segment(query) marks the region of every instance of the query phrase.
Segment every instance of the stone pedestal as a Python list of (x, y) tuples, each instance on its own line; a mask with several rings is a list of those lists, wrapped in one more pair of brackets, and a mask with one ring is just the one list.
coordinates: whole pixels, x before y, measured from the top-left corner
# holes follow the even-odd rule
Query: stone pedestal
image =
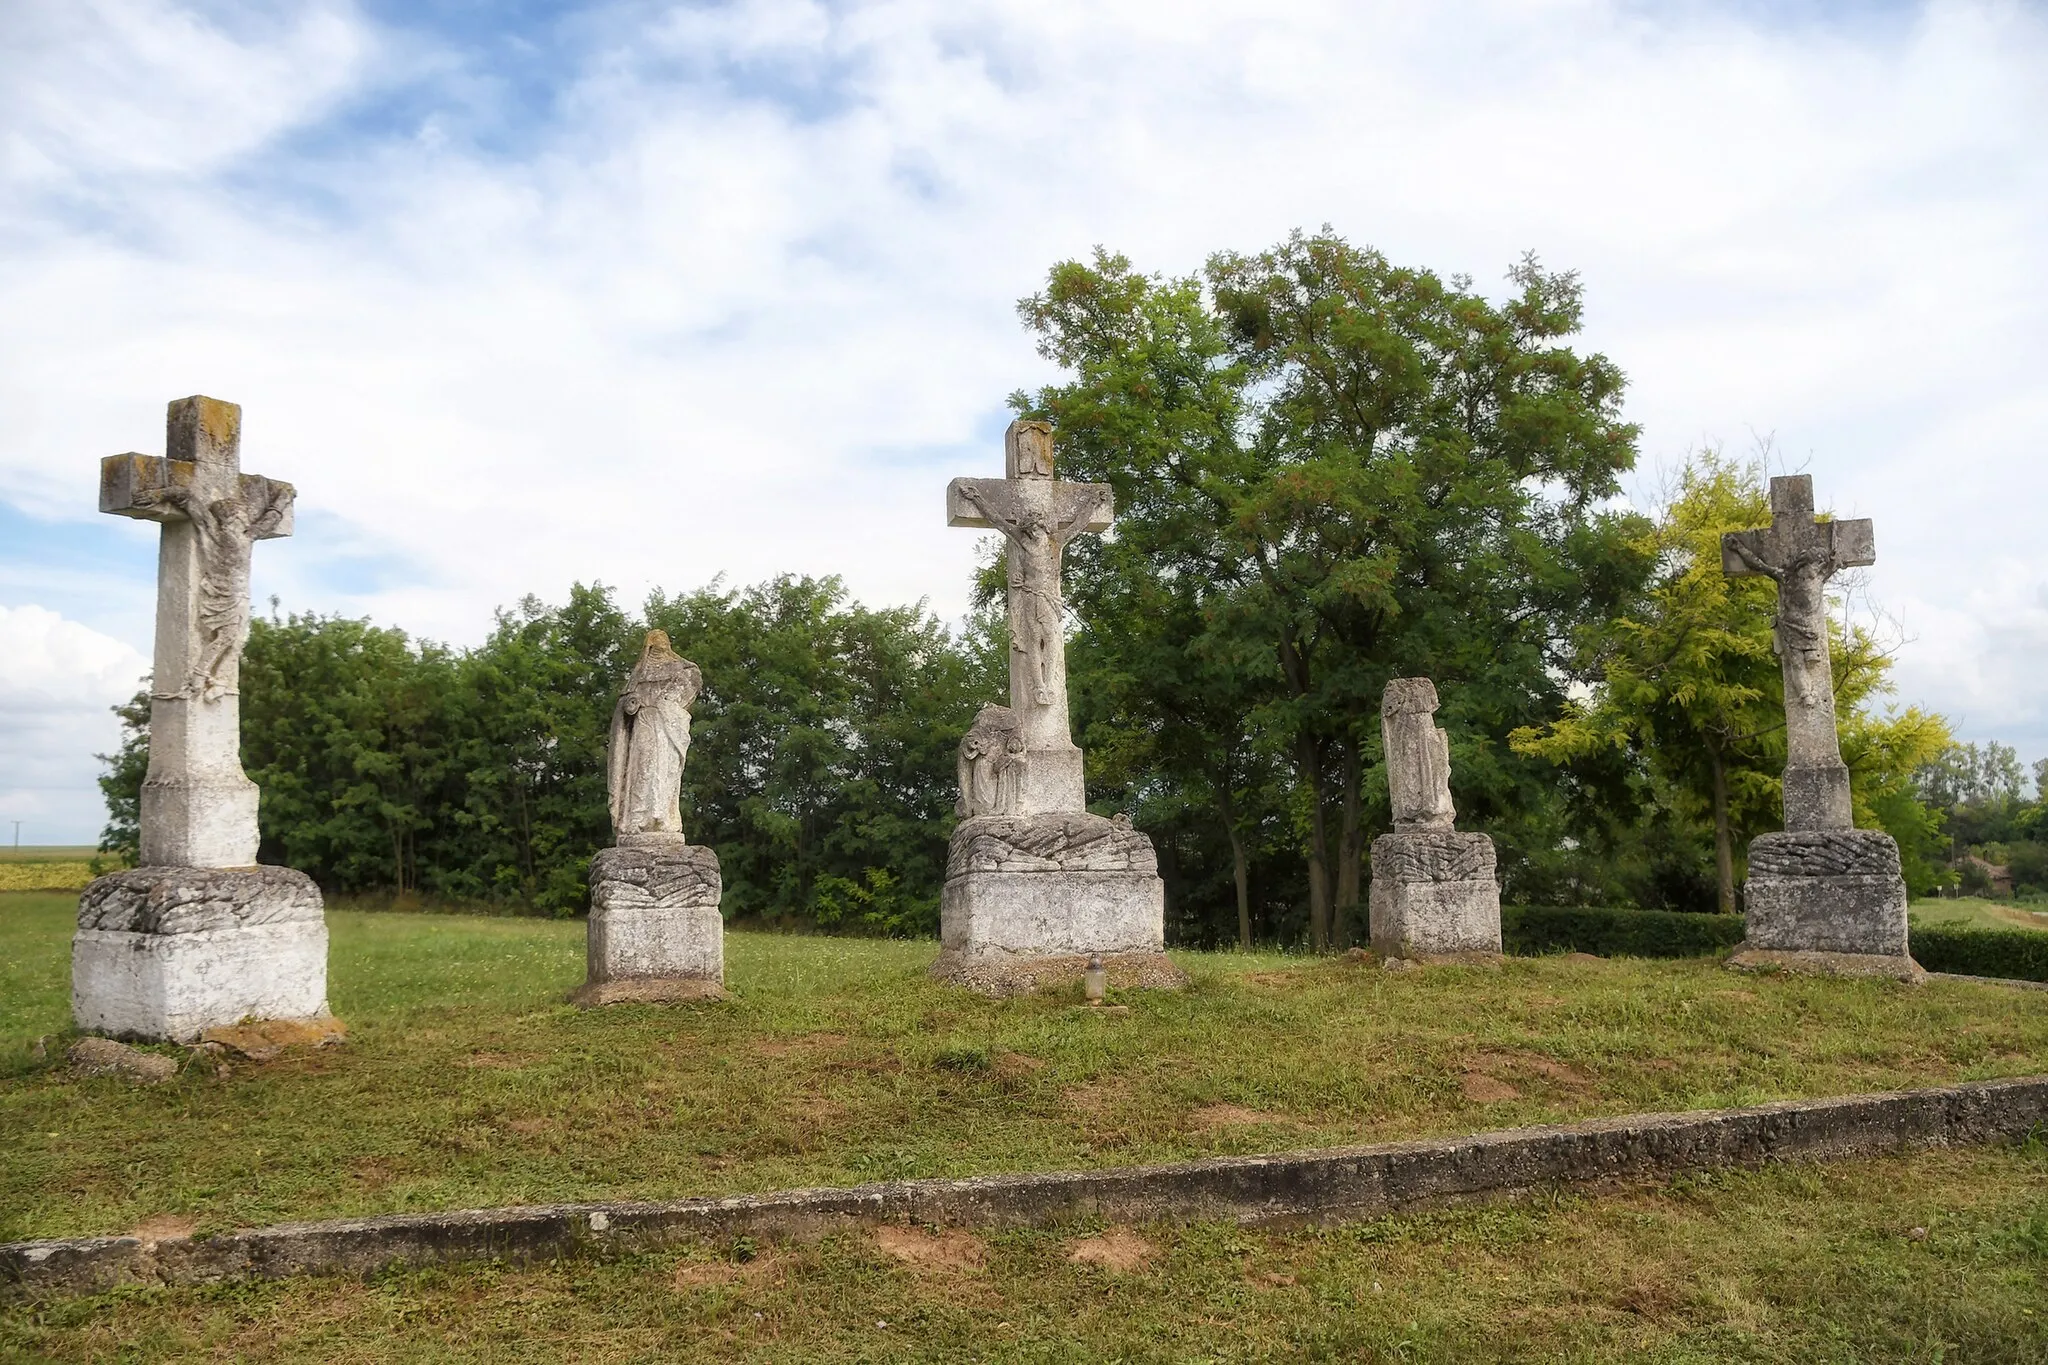
[(1371, 946), (1383, 961), (1498, 961), (1503, 947), (1495, 850), (1487, 834), (1442, 828), (1399, 831), (1378, 837), (1372, 846), (1369, 915)]
[(319, 1020), (327, 1016), (326, 983), (327, 936), (320, 890), (305, 874), (282, 867), (213, 868), (152, 866), (96, 878), (81, 895), (72, 962), (74, 1019), (81, 1030), (143, 1040), (193, 1041), (209, 1028), (233, 1025), (245, 1019)]
[(1833, 829), (1761, 834), (1751, 842), (1745, 894), (1745, 940), (1729, 962), (1736, 967), (1789, 969), (1919, 980), (1926, 975), (1909, 956), (1907, 898), (1897, 846), (1890, 836), (1877, 830)]
[(1079, 977), (1090, 955), (1101, 955), (1115, 985), (1173, 987), (1187, 980), (1163, 953), (1164, 887), (1150, 840), (1124, 822), (1084, 813), (979, 816), (961, 822), (952, 837), (941, 907), (941, 953), (932, 970), (937, 978), (995, 995), (1025, 991)]
[(665, 835), (623, 836), (620, 846), (602, 850), (593, 858), (589, 873), (592, 907), (587, 929), (587, 983), (571, 998), (585, 1006), (630, 1002), (664, 1002), (723, 998), (722, 872), (714, 850)]

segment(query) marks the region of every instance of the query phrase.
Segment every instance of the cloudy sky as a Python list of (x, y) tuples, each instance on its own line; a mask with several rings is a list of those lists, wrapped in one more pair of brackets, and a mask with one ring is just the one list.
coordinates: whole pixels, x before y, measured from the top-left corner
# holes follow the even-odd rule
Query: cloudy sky
[(93, 756), (115, 739), (106, 707), (132, 689), (149, 652), (155, 528), (94, 513), (98, 457), (161, 448), (165, 401), (199, 391), (245, 405), (244, 467), (299, 485), (298, 535), (258, 548), (255, 592), (292, 610), (356, 613), (455, 643), (480, 638), (496, 605), (598, 579), (625, 596), (786, 571), (841, 574), (861, 599), (963, 608), (975, 537), (943, 527), (943, 481), (998, 468), (1004, 394), (1048, 377), (1012, 312), (1054, 261), (1106, 245), (1167, 273), (1323, 223), (1400, 261), (1495, 283), (1523, 250), (1585, 276), (1591, 344), (1623, 365), (1645, 439), (1640, 491), (1701, 442), (1742, 453), (1764, 439), (1840, 513), (1877, 518), (1870, 598), (1901, 624), (1900, 697), (1943, 710), (1963, 734), (2048, 756), (2048, 578), (2041, 527), (2048, 472), (2048, 11), (2030, 4), (1504, 0), (1438, 4), (905, 0), (709, 4), (446, 0), (4, 0), (0, 24), (0, 840), (90, 841), (101, 822)]

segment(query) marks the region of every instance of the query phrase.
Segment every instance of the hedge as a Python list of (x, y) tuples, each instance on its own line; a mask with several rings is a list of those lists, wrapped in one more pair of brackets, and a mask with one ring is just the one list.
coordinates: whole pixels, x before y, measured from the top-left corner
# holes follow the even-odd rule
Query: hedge
[(1993, 929), (1914, 925), (1910, 932), (1910, 949), (1915, 960), (1928, 971), (2048, 982), (2048, 932), (2024, 929)]
[(1704, 956), (1731, 951), (1744, 937), (1743, 917), (1732, 915), (1574, 907), (1509, 906), (1502, 909), (1503, 942), (1508, 953), (1522, 955), (1575, 951), (1600, 956), (1670, 957)]
[[(1523, 956), (1575, 951), (1599, 956), (1678, 957), (1715, 955), (1733, 950), (1745, 936), (1742, 916), (1578, 907), (1509, 906), (1501, 910), (1505, 950)], [(1910, 933), (1910, 951), (1917, 962), (1928, 971), (1999, 978), (2048, 981), (2048, 933), (2024, 929), (1989, 929), (1914, 925)]]

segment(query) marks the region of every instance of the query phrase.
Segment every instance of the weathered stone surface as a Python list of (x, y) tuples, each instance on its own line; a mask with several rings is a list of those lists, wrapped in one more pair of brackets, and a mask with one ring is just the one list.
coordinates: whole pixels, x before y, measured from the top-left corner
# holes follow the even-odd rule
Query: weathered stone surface
[(1496, 853), (1490, 837), (1482, 833), (1440, 829), (1399, 831), (1376, 838), (1370, 852), (1373, 880), (1406, 883), (1495, 881), (1496, 874)]
[(234, 869), (175, 866), (145, 866), (105, 875), (92, 881), (81, 895), (77, 923), (80, 930), (121, 931), (151, 934), (193, 934), (263, 925), (321, 922), (324, 902), (316, 882), (296, 869), (261, 865)]
[(1148, 836), (1134, 829), (1126, 817), (1108, 818), (1082, 812), (1031, 816), (982, 816), (958, 824), (949, 842), (948, 879), (974, 872), (1127, 872), (1157, 874), (1156, 852)]
[(1372, 948), (1389, 965), (1498, 959), (1502, 947), (1496, 855), (1491, 839), (1483, 833), (1456, 831), (1450, 789), (1448, 735), (1432, 721), (1439, 702), (1433, 683), (1428, 678), (1392, 679), (1383, 693), (1382, 726), (1395, 829), (1372, 844), (1368, 914)]
[(1845, 829), (1832, 831), (1774, 832), (1760, 835), (1750, 843), (1748, 855), (1750, 879), (1855, 876), (1894, 878), (1901, 876), (1900, 856), (1895, 841), (1885, 831)]
[(1001, 480), (955, 479), (948, 489), (948, 524), (1002, 530), (1009, 544), (1010, 705), (984, 707), (961, 743), (958, 759), (960, 825), (952, 838), (942, 902), (942, 952), (934, 974), (976, 989), (1008, 991), (1065, 968), (1050, 960), (1092, 953), (1149, 955), (1146, 979), (1177, 982), (1183, 979), (1162, 956), (1164, 891), (1151, 842), (1122, 819), (1110, 821), (1086, 812), (1082, 752), (1070, 740), (1060, 563), (1066, 546), (1077, 535), (1110, 527), (1112, 504), (1108, 486), (1059, 482), (1054, 476), (1052, 427), (1043, 421), (1014, 421), (1006, 434), (1006, 477)]
[(82, 1030), (138, 1039), (190, 1041), (207, 1029), (253, 1018), (301, 1019), (325, 1017), (327, 936), (318, 886), (296, 870), (266, 866), (246, 868), (141, 867), (99, 878), (82, 893), (72, 964), (74, 1020)]
[(1369, 922), (1373, 951), (1388, 960), (1444, 961), (1474, 957), (1497, 957), (1502, 951), (1499, 888), (1495, 876), (1496, 855), (1488, 835), (1436, 828), (1389, 833), (1375, 840), (1371, 855), (1372, 876), (1369, 893)]
[(1839, 569), (1874, 563), (1874, 536), (1870, 521), (1817, 521), (1811, 479), (1804, 475), (1771, 479), (1772, 525), (1765, 529), (1728, 533), (1722, 538), (1724, 573), (1769, 576), (1779, 587), (1775, 645), (1781, 661), (1786, 711), (1787, 763), (1782, 786), (1786, 833), (1761, 835), (1750, 846), (1745, 898), (1746, 936), (1731, 965), (1920, 977), (1908, 954), (1905, 891), (1896, 844), (1883, 832), (1854, 830), (1848, 771), (1841, 757), (1835, 717), (1825, 584)]
[(592, 908), (587, 927), (587, 984), (572, 997), (579, 1005), (722, 998), (723, 958), (722, 878), (717, 855), (709, 847), (665, 844), (601, 850), (593, 859), (590, 871)]
[[(1891, 959), (1891, 970), (1882, 974), (1914, 976), (1919, 972), (1909, 958), (1907, 899), (1895, 843), (1883, 831), (1839, 830), (1764, 834), (1753, 841), (1750, 850), (1750, 874), (1745, 887), (1745, 940), (1737, 954), (1770, 953), (1842, 954)], [(1813, 970), (1843, 971), (1843, 966), (1812, 959)], [(1801, 961), (1784, 957), (1770, 964), (1798, 970)]]
[(680, 787), (690, 742), (691, 706), (703, 688), (698, 666), (676, 654), (665, 631), (647, 631), (642, 652), (615, 705), (608, 741), (608, 781), (610, 812), (616, 839), (623, 845), (641, 839), (682, 843)]
[(168, 405), (165, 458), (128, 454), (102, 460), (100, 508), (106, 513), (161, 522), (149, 762), (141, 797), (141, 863), (235, 868), (255, 864), (257, 850), (257, 791), (241, 768), (239, 742), (239, 663), (249, 627), (251, 553), (255, 541), (291, 535), (296, 490), (290, 484), (239, 472), (240, 409), (237, 405), (195, 395)]
[(804, 1239), (883, 1222), (969, 1227), (1041, 1226), (1081, 1219), (1130, 1224), (1177, 1220), (1227, 1220), (1249, 1225), (1360, 1220), (1523, 1190), (1671, 1177), (1696, 1171), (1796, 1160), (1829, 1160), (1955, 1145), (2023, 1140), (2048, 1122), (2048, 1076), (1712, 1111), (1639, 1115), (1409, 1142), (1088, 1171), (922, 1180), (660, 1203), (623, 1201), (345, 1219), (225, 1233), (208, 1239), (82, 1238), (0, 1244), (0, 1285), (19, 1295), (90, 1293), (124, 1283), (190, 1284), (308, 1274), (368, 1275), (391, 1267), (499, 1261), (530, 1264), (575, 1256), (618, 1256), (700, 1241)]
[(1394, 827), (1398, 830), (1417, 828), (1452, 828), (1455, 814), (1449, 787), (1450, 766), (1447, 734), (1432, 721), (1439, 702), (1433, 683), (1428, 677), (1390, 680), (1383, 693), (1382, 728)]
[(1789, 831), (1850, 829), (1853, 824), (1847, 771), (1840, 754), (1829, 651), (1825, 584), (1839, 569), (1875, 563), (1874, 537), (1870, 521), (1817, 521), (1811, 476), (1797, 475), (1770, 480), (1772, 523), (1768, 528), (1723, 534), (1723, 571), (1731, 576), (1768, 576), (1780, 589), (1775, 629), (1786, 703), (1787, 764), (1784, 785), (1785, 826)]
[(971, 955), (1055, 956), (1163, 951), (1163, 883), (1151, 872), (982, 872), (948, 880), (941, 894), (941, 948)]
[(721, 866), (714, 850), (699, 844), (649, 847), (618, 847), (601, 850), (593, 857), (589, 872), (594, 912), (641, 909), (705, 907), (717, 908), (722, 896)]
[(115, 1076), (139, 1084), (159, 1084), (174, 1078), (178, 1064), (173, 1058), (145, 1052), (107, 1038), (88, 1037), (75, 1040), (67, 1050), (66, 1057), (71, 1071), (80, 1076)]

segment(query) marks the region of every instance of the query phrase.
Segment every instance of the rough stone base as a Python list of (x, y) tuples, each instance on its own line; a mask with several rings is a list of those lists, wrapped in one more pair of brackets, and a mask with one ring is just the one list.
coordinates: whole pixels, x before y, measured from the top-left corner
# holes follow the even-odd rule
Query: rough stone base
[(570, 998), (584, 1006), (629, 1002), (671, 1002), (723, 998), (723, 920), (719, 907), (723, 880), (714, 850), (674, 842), (605, 849), (595, 856), (591, 866), (592, 908), (587, 928), (587, 983)]
[[(1749, 848), (1749, 875), (1745, 885), (1745, 941), (1739, 953), (1800, 954), (1813, 961), (1805, 970), (1834, 970), (1817, 965), (1821, 959), (1884, 958), (1895, 968), (1878, 974), (1918, 973), (1909, 956), (1907, 898), (1895, 842), (1883, 832), (1864, 829), (1770, 833), (1755, 838)], [(1774, 964), (1801, 970), (1793, 960)]]
[[(994, 996), (1021, 994), (1079, 983), (1090, 955), (1031, 955), (1000, 953), (972, 954), (944, 947), (930, 972), (936, 979)], [(1101, 954), (1111, 989), (1178, 989), (1190, 979), (1160, 951)]]
[(1909, 956), (1843, 953), (1836, 952), (1759, 949), (1745, 944), (1737, 948), (1726, 963), (1731, 968), (1754, 971), (1784, 971), (1802, 974), (1894, 979), (1914, 984), (1923, 984), (1929, 975)]
[(81, 896), (72, 966), (74, 1019), (80, 1030), (142, 1040), (194, 1041), (209, 1028), (233, 1025), (245, 1019), (319, 1019), (328, 1015), (326, 991), (327, 936), (319, 887), (302, 873), (279, 867), (238, 868), (142, 867), (96, 879)]
[(1431, 829), (1400, 831), (1378, 837), (1373, 844), (1368, 927), (1372, 948), (1382, 959), (1420, 962), (1498, 962), (1503, 948), (1495, 853), (1490, 839), (1484, 833)]

